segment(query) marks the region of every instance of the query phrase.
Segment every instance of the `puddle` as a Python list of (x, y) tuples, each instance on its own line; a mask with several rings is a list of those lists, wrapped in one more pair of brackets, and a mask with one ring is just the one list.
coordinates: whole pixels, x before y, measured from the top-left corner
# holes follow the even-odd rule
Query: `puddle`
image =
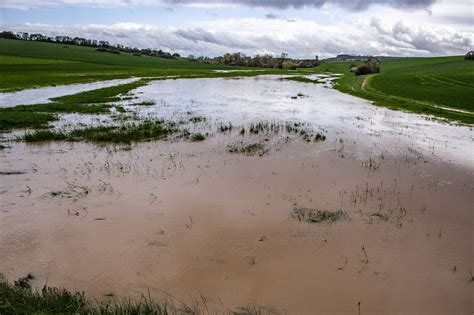
[(16, 92), (6, 93), (0, 93), (0, 107), (5, 108), (20, 105), (28, 105), (44, 103), (49, 103), (51, 98), (74, 94), (91, 90), (129, 83), (138, 80), (137, 78), (131, 78), (129, 79), (122, 79), (103, 81), (91, 83), (79, 84), (75, 84), (59, 86), (35, 88), (36, 89), (28, 89)]
[[(472, 263), (472, 231), (474, 194), (473, 133), (471, 129), (427, 120), (421, 116), (374, 107), (367, 102), (315, 84), (303, 84), (266, 76), (257, 78), (156, 81), (132, 91), (141, 101), (152, 100), (157, 104), (150, 106), (128, 106), (139, 115), (175, 119), (203, 116), (208, 119), (196, 127), (212, 134), (203, 142), (167, 141), (115, 146), (100, 146), (83, 143), (49, 143), (41, 145), (14, 143), (0, 151), (0, 172), (22, 171), (0, 176), (0, 272), (12, 280), (31, 272), (35, 277), (33, 286), (56, 285), (81, 291), (100, 300), (107, 294), (136, 297), (148, 293), (157, 298), (172, 298), (192, 304), (205, 298), (207, 307), (213, 310), (232, 309), (250, 304), (270, 305), (284, 314), (344, 313), (357, 314), (360, 301), (362, 313), (468, 313), (472, 311), (472, 285), (469, 281), (469, 270), (474, 270)], [(217, 125), (222, 122), (243, 125), (262, 120), (277, 121), (304, 121), (316, 130), (323, 130), (327, 141), (307, 143), (297, 138), (289, 140), (279, 134), (240, 135), (237, 127), (231, 132), (217, 132)], [(227, 146), (236, 141), (258, 141), (265, 144), (268, 152), (262, 156), (230, 153)], [(294, 214), (302, 209), (313, 219), (297, 220)], [(79, 116), (63, 116), (64, 122), (74, 123), (83, 119)]]

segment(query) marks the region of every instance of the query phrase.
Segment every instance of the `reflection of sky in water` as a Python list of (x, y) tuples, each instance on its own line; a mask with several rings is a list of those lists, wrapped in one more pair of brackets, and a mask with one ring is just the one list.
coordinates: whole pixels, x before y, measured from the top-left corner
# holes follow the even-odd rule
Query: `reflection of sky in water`
[[(374, 149), (375, 144), (379, 152), (386, 150), (394, 152), (410, 147), (425, 153), (433, 153), (445, 161), (451, 159), (474, 167), (474, 149), (472, 145), (474, 134), (470, 128), (455, 126), (427, 120), (423, 116), (395, 111), (373, 106), (366, 101), (317, 84), (306, 84), (295, 82), (278, 80), (270, 76), (262, 76), (253, 78), (205, 79), (155, 81), (132, 92), (141, 100), (155, 100), (156, 106), (138, 108), (141, 115), (152, 115), (173, 118), (179, 113), (190, 111), (195, 115), (209, 117), (215, 121), (231, 122), (235, 125), (263, 120), (300, 120), (308, 122), (316, 129), (325, 128), (330, 138), (339, 137), (365, 145), (358, 148), (362, 151)], [(299, 94), (305, 95), (294, 99)]]
[(9, 93), (0, 93), (0, 107), (10, 107), (18, 105), (27, 105), (45, 103), (49, 103), (51, 98), (74, 94), (86, 91), (118, 85), (132, 82), (139, 79), (134, 78), (129, 79), (123, 79), (104, 81), (92, 83), (78, 84), (38, 88), (34, 89), (30, 89)]

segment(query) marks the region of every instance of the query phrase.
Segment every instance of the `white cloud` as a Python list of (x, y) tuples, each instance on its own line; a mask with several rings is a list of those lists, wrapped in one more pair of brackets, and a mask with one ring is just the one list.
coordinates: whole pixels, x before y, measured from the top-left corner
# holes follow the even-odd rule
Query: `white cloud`
[(52, 35), (62, 34), (104, 40), (116, 43), (143, 48), (152, 47), (187, 54), (219, 55), (228, 52), (243, 52), (250, 55), (267, 53), (278, 54), (284, 51), (295, 57), (312, 57), (316, 55), (326, 57), (341, 53), (408, 56), (428, 56), (462, 54), (472, 49), (474, 41), (474, 32), (463, 32), (447, 27), (432, 25), (419, 25), (402, 21), (387, 23), (378, 18), (373, 18), (369, 21), (357, 20), (350, 22), (342, 22), (336, 25), (321, 25), (313, 21), (306, 20), (262, 19), (251, 18), (239, 19), (235, 18), (196, 23), (194, 27), (185, 29), (181, 28), (144, 25), (133, 23), (119, 23), (111, 25), (65, 26), (38, 24), (10, 25), (5, 28), (15, 31), (39, 32)]

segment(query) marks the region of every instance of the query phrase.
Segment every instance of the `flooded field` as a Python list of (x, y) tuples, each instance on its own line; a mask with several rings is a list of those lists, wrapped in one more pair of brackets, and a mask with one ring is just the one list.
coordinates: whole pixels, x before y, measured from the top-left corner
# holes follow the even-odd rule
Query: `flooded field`
[[(38, 144), (6, 142), (0, 154), (0, 271), (10, 280), (31, 273), (35, 275), (34, 286), (51, 285), (84, 291), (100, 300), (151, 293), (153, 297), (198, 304), (204, 313), (212, 314), (246, 305), (260, 305), (264, 314), (358, 314), (388, 313), (421, 314), (471, 314), (473, 305), (473, 273), (474, 133), (471, 128), (440, 123), (421, 116), (378, 108), (365, 101), (335, 91), (327, 84), (306, 84), (282, 80), (278, 77), (261, 76), (256, 78), (174, 80), (154, 81), (130, 92), (117, 106), (123, 106), (127, 120), (163, 118), (175, 121), (190, 133), (203, 135), (201, 141), (174, 139), (134, 144), (106, 145), (78, 142), (50, 142)], [(118, 124), (112, 116), (66, 114), (55, 124), (56, 128), (65, 129), (80, 125)]]
[(45, 103), (50, 103), (52, 98), (78, 93), (86, 91), (128, 83), (139, 80), (135, 78), (129, 79), (119, 79), (99, 82), (65, 85), (61, 85), (49, 87), (42, 87), (34, 89), (29, 89), (16, 92), (0, 93), (0, 108), (12, 107), (18, 105), (27, 105)]

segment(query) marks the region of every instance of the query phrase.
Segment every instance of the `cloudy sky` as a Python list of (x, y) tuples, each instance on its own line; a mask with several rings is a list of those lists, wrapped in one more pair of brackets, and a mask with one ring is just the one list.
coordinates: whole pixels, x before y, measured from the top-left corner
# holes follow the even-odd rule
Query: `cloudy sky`
[(38, 32), (48, 35), (69, 35), (109, 41), (113, 43), (142, 48), (158, 48), (187, 55), (191, 54), (213, 56), (229, 52), (242, 52), (249, 55), (269, 53), (274, 54), (285, 52), (294, 57), (330, 57), (340, 53), (407, 56), (432, 56), (461, 54), (474, 49), (474, 0), (0, 0), (0, 28), (4, 30)]

